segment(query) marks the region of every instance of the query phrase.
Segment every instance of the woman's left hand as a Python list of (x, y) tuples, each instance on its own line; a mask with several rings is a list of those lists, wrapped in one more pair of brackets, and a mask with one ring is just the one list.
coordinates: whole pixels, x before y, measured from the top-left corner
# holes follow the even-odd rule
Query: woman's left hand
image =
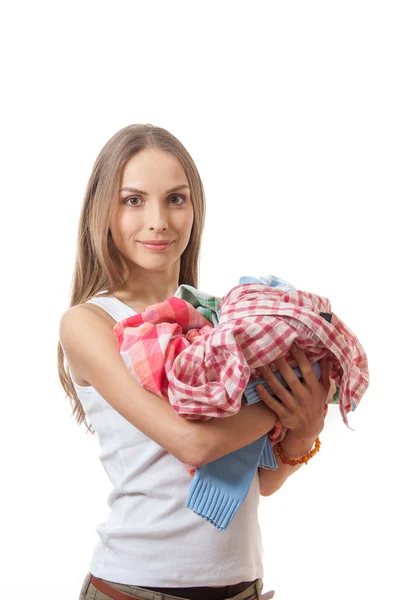
[(281, 402), (271, 396), (262, 385), (257, 386), (256, 389), (264, 403), (276, 413), (283, 426), (287, 428), (291, 438), (301, 441), (315, 440), (321, 432), (324, 426), (324, 420), (328, 409), (327, 398), (331, 388), (329, 378), (327, 358), (323, 358), (319, 361), (321, 369), (321, 377), (319, 382), (310, 362), (303, 351), (293, 344), (290, 350), (302, 374), (303, 382), (300, 382), (293, 370), (284, 358), (277, 359), (274, 362), (290, 389), (288, 390), (280, 383), (269, 366), (258, 367), (264, 378)]

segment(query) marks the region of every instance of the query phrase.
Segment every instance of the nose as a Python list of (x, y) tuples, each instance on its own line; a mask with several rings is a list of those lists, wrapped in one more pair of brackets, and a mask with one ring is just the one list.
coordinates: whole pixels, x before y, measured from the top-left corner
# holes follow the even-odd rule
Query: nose
[(156, 203), (154, 203), (153, 206), (148, 206), (146, 213), (146, 224), (147, 228), (151, 231), (165, 231), (168, 227), (168, 223), (166, 210), (162, 207), (161, 207)]

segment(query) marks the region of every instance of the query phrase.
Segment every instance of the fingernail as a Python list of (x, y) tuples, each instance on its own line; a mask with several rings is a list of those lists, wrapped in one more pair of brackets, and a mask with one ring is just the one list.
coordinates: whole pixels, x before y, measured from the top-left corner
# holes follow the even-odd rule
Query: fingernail
[(294, 341), (291, 347), (291, 351), (294, 352), (298, 351), (298, 348), (295, 342)]

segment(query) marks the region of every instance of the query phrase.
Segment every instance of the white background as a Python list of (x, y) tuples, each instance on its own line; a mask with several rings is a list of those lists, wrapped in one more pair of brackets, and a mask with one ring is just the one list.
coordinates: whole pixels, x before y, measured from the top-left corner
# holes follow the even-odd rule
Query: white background
[(400, 597), (398, 577), (399, 493), (398, 421), (399, 247), (399, 14), (397, 1), (193, 2), (161, 2), (16, 2), (3, 11), (1, 30), (2, 69), (1, 122), (2, 177), (1, 294), (3, 349), (1, 453), (2, 461), (2, 597), (10, 599), (77, 600), (96, 539), (95, 526), (107, 516), (108, 481), (98, 459), (98, 442), (75, 425), (57, 377), (56, 353), (59, 319), (68, 306), (79, 212), (87, 179), (99, 150), (117, 130), (132, 123), (150, 123), (169, 129), (187, 148), (198, 166), (207, 194), (207, 220), (202, 249), (200, 289), (222, 296), (244, 275), (276, 274), (301, 288), (330, 298), (334, 312), (355, 332), (368, 353), (371, 385), (349, 422), (355, 431), (345, 428), (336, 406), (330, 408), (319, 454), (270, 498), (261, 498), (260, 513), (264, 543), (265, 591), (274, 587), (277, 600), (345, 600)]

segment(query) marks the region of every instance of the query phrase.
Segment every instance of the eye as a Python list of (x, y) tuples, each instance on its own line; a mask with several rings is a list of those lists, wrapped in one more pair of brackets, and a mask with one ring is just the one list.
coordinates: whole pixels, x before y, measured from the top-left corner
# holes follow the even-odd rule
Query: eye
[(181, 195), (173, 195), (175, 196), (171, 196), (171, 198), (177, 198), (181, 200), (181, 203), (179, 204), (175, 202), (171, 202), (173, 203), (171, 204), (182, 205), (186, 200), (185, 196)]
[[(139, 199), (140, 201), (140, 198), (138, 197), (130, 197), (125, 200), (125, 203), (129, 203), (130, 200), (134, 200)], [(131, 206), (137, 206), (137, 204), (128, 204)]]

